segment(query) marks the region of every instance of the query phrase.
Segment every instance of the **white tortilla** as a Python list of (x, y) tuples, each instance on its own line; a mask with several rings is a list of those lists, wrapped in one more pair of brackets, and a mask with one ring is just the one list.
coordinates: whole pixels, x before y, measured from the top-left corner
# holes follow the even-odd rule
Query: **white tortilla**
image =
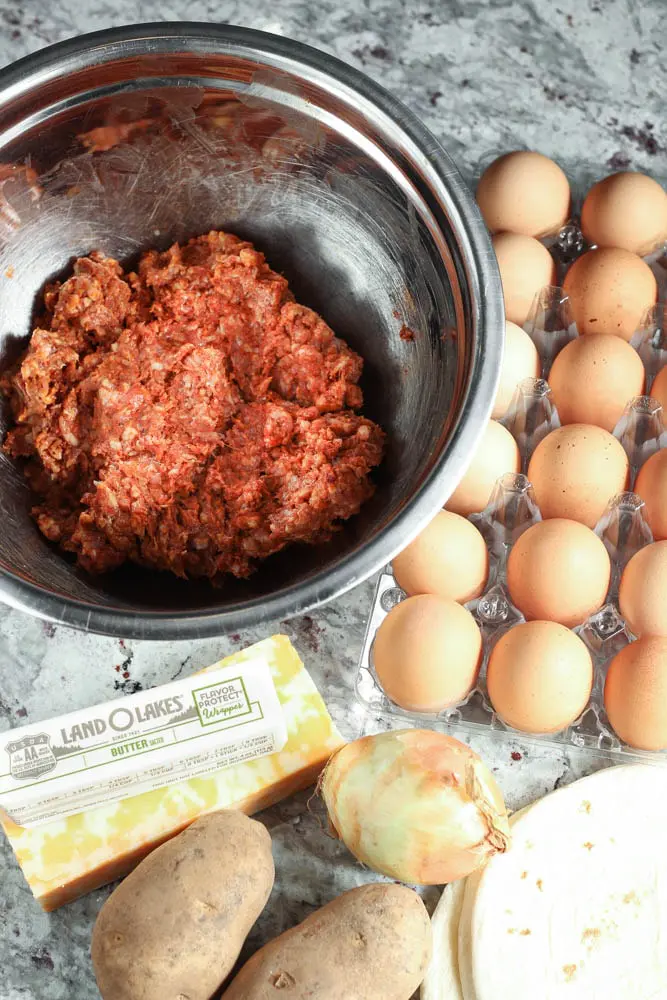
[[(459, 880), (446, 886), (432, 916), (433, 944), (433, 953), (427, 974), (421, 988), (421, 1000), (469, 1000), (468, 994), (463, 991), (459, 958), (469, 947), (469, 935), (464, 930), (466, 923), (462, 918), (464, 899), (468, 900), (468, 915), (471, 909), (471, 903), (480, 875), (474, 874), (467, 878)], [(526, 807), (509, 818), (511, 825), (531, 807)], [(464, 973), (469, 983), (472, 974), (466, 969)]]
[(511, 851), (493, 858), (482, 874), (475, 892), (468, 881), (459, 931), (459, 963), (465, 1000), (667, 1000), (667, 768), (640, 765), (610, 768), (568, 786), (538, 802), (515, 821)]
[[(471, 964), (472, 944), (472, 932), (471, 923), (477, 891), (483, 877), (483, 869), (468, 877), (460, 919), (458, 931), (458, 960), (460, 980), (463, 1000), (478, 1000), (475, 990), (473, 969)], [(513, 832), (516, 823), (532, 808), (531, 804), (514, 813), (510, 818), (510, 826)]]
[(470, 959), (471, 953), (471, 924), (475, 898), (482, 876), (482, 871), (474, 873), (468, 877), (458, 931), (458, 957), (461, 988), (463, 1000), (477, 1000), (475, 992), (473, 971)]
[(434, 944), (431, 961), (421, 988), (421, 1000), (463, 1000), (459, 977), (458, 960), (458, 929), (465, 888), (467, 880), (461, 879), (446, 886), (432, 916), (432, 925)]

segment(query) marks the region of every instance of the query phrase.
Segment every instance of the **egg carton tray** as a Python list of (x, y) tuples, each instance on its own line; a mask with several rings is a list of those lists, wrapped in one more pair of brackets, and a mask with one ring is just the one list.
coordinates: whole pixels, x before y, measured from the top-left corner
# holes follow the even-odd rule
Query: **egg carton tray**
[[(387, 720), (464, 732), (490, 732), (507, 741), (558, 748), (575, 747), (620, 761), (667, 763), (667, 751), (651, 752), (629, 747), (620, 740), (608, 722), (602, 700), (607, 667), (613, 657), (635, 638), (622, 618), (618, 605), (618, 590), (624, 566), (639, 549), (653, 541), (642, 498), (631, 490), (639, 470), (646, 460), (657, 451), (667, 447), (667, 416), (659, 402), (648, 395), (630, 399), (613, 433), (625, 449), (630, 465), (629, 490), (612, 498), (595, 529), (609, 553), (612, 571), (605, 604), (574, 630), (591, 652), (594, 669), (593, 689), (588, 706), (574, 723), (558, 734), (528, 734), (506, 725), (494, 711), (486, 689), (486, 668), (492, 648), (505, 632), (526, 619), (510, 600), (506, 579), (507, 561), (513, 544), (523, 532), (542, 517), (526, 472), (531, 455), (541, 440), (560, 424), (547, 379), (552, 362), (565, 344), (579, 335), (571, 317), (568, 300), (561, 288), (552, 287), (541, 290), (525, 328), (538, 348), (544, 377), (526, 379), (518, 384), (510, 410), (502, 421), (519, 445), (522, 473), (508, 473), (498, 480), (486, 509), (468, 518), (484, 536), (489, 554), (489, 577), (484, 595), (466, 604), (480, 627), (483, 641), (483, 658), (477, 684), (464, 701), (435, 715), (407, 711), (392, 703), (381, 688), (373, 667), (373, 644), (378, 628), (391, 609), (407, 596), (397, 583), (388, 565), (378, 580), (355, 680), (355, 695), (368, 712)], [(645, 365), (647, 390), (661, 367), (667, 363), (667, 303), (661, 302), (649, 311), (631, 342)]]

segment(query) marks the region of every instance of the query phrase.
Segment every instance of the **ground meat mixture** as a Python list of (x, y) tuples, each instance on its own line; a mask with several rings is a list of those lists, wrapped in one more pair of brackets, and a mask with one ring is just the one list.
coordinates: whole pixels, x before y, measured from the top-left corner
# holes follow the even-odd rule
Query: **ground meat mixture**
[(186, 577), (247, 576), (259, 561), (293, 542), (321, 543), (374, 492), (368, 473), (382, 458), (383, 432), (356, 411), (363, 405), (358, 383), (363, 362), (314, 312), (295, 302), (284, 277), (271, 270), (254, 246), (224, 232), (212, 232), (164, 252), (146, 252), (133, 274), (97, 252), (77, 261), (71, 278), (45, 290), (45, 312), (18, 367), (2, 380), (15, 420), (3, 447), (12, 456), (26, 459), (26, 473), (39, 501), (33, 513), (44, 536), (76, 555), (80, 567), (97, 574), (131, 561)]

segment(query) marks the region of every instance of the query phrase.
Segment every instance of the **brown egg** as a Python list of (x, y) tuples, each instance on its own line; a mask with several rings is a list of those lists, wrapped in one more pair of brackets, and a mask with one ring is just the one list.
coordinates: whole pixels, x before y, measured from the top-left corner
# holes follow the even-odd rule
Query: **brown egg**
[(650, 456), (640, 469), (635, 485), (635, 490), (645, 502), (645, 508), (644, 512), (655, 540), (662, 540), (667, 539), (667, 449), (663, 449)]
[(408, 595), (425, 594), (436, 594), (464, 604), (483, 593), (488, 576), (489, 562), (486, 544), (478, 529), (469, 521), (457, 514), (444, 510), (439, 512), (426, 528), (393, 561), (393, 572), (398, 583)]
[(589, 191), (582, 206), (581, 223), (583, 234), (589, 243), (602, 247), (618, 247), (640, 255), (648, 254), (667, 239), (667, 195), (660, 184), (645, 174), (627, 171), (613, 174), (596, 183)]
[(667, 748), (667, 638), (659, 636), (645, 636), (626, 646), (614, 657), (609, 666), (604, 689), (604, 703), (610, 724), (621, 740), (633, 747), (644, 750), (659, 750)]
[(541, 368), (539, 355), (531, 338), (523, 329), (512, 322), (506, 321), (504, 351), (499, 384), (492, 414), (492, 419), (502, 419), (507, 413), (511, 405), (518, 384), (526, 378), (539, 378)]
[(391, 701), (407, 710), (423, 713), (437, 713), (464, 700), (476, 683), (482, 655), (482, 640), (480, 630), (470, 612), (454, 601), (434, 595), (418, 595), (407, 599), (393, 608), (378, 629), (372, 649), (373, 664), (380, 684)]
[(556, 233), (567, 220), (570, 209), (570, 188), (566, 175), (556, 163), (540, 153), (525, 151), (514, 151), (499, 157), (486, 169), (479, 182), (476, 193), (477, 201), (487, 226), (492, 233), (504, 231), (536, 237)]
[(645, 370), (639, 355), (627, 342), (611, 334), (591, 334), (575, 338), (562, 349), (554, 361), (548, 379), (561, 424), (580, 423), (594, 424), (611, 432), (622, 416), (627, 403), (634, 397), (643, 394), (645, 382)]
[(487, 425), (480, 442), (469, 466), (461, 481), (446, 504), (446, 509), (464, 516), (481, 511), (487, 506), (497, 479), (507, 472), (517, 473), (521, 465), (518, 447), (510, 432), (502, 425), (491, 419)]
[(532, 484), (543, 518), (568, 518), (594, 528), (612, 497), (627, 488), (629, 473), (629, 462), (623, 447), (607, 430), (587, 424), (571, 424), (551, 431), (537, 446), (531, 458), (528, 469), (528, 477)]
[(506, 319), (521, 326), (525, 323), (531, 311), (536, 296), (543, 287), (555, 284), (556, 278), (555, 264), (549, 252), (544, 245), (531, 237), (503, 232), (493, 237), (493, 245), (497, 258), (502, 281)]
[(637, 636), (656, 635), (667, 637), (667, 540), (662, 540), (648, 545), (638, 551), (629, 561), (622, 575), (619, 593), (619, 604), (621, 613), (631, 631)]
[(644, 313), (655, 304), (657, 297), (657, 283), (652, 271), (642, 258), (626, 250), (615, 248), (603, 248), (589, 251), (577, 259), (568, 270), (563, 285), (564, 292), (569, 298), (574, 318), (580, 334), (605, 333), (617, 335), (629, 341), (639, 326)]
[(585, 709), (590, 697), (593, 679), (593, 665), (588, 649), (576, 634), (558, 623), (545, 621), (534, 621), (516, 625), (502, 636), (492, 650), (487, 669), (487, 689), (493, 708), (504, 722), (518, 730), (531, 733), (553, 733), (561, 731), (577, 719)]
[(667, 426), (667, 364), (657, 374), (649, 394), (660, 403), (664, 411), (663, 416), (663, 420)]
[(507, 569), (507, 582), (511, 600), (528, 620), (545, 620), (557, 622), (570, 628), (580, 624), (603, 604), (609, 585), (611, 570), (609, 555), (601, 539), (586, 526), (577, 521), (556, 518), (534, 524), (521, 535), (510, 552)]

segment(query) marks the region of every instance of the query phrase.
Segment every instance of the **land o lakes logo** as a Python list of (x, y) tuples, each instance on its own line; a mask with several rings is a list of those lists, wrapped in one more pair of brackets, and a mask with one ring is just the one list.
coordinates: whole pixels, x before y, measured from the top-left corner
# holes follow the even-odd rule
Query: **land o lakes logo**
[(5, 748), (10, 757), (10, 773), (16, 780), (24, 780), (37, 778), (53, 770), (57, 765), (57, 760), (51, 747), (49, 735), (43, 733), (23, 737), (7, 744)]

